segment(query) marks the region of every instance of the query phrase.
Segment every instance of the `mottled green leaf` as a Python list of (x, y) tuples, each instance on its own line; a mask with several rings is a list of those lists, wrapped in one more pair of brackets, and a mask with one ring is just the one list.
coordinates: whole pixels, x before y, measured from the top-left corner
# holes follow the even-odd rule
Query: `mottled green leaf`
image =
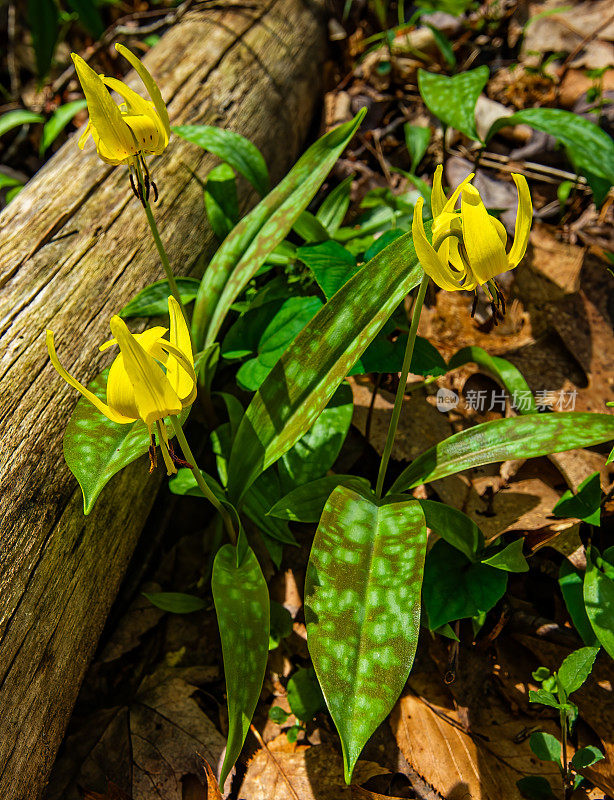
[(558, 671), (558, 678), (567, 696), (581, 687), (591, 673), (594, 662), (599, 651), (599, 647), (585, 647), (573, 652), (565, 658)]
[(45, 123), (39, 149), (39, 155), (43, 156), (47, 149), (64, 129), (67, 125), (79, 111), (87, 107), (87, 101), (84, 99), (80, 99), (65, 104), (58, 107), (49, 120)]
[(600, 526), (601, 520), (601, 492), (600, 472), (595, 472), (584, 480), (578, 487), (576, 493), (567, 490), (553, 508), (552, 514), (557, 517), (574, 517), (596, 526)]
[(576, 751), (571, 760), (571, 764), (576, 770), (580, 769), (584, 769), (591, 766), (601, 760), (605, 758), (604, 754), (596, 746), (590, 745)]
[(229, 466), (229, 494), (238, 499), (257, 475), (284, 454), (313, 424), (338, 386), (408, 292), (420, 282), (423, 273), (417, 261), (410, 233), (393, 243), (367, 264), (337, 292), (305, 327), (276, 364), (250, 404), (242, 421), (234, 444)]
[(347, 435), (353, 417), (353, 393), (348, 383), (342, 383), (314, 424), (277, 463), (284, 488), (288, 490), (292, 487), (307, 483), (323, 476), (335, 463)]
[(609, 655), (614, 659), (614, 581), (607, 577), (605, 573), (600, 570), (595, 563), (597, 553), (594, 547), (587, 549), (587, 565), (584, 583), (584, 600), (587, 614), (594, 631), (599, 641)]
[(225, 674), (229, 724), (227, 748), (221, 772), (220, 785), (224, 785), (226, 779), (241, 751), (262, 687), (268, 655), (270, 624), (270, 613), (268, 588), (257, 559), (251, 548), (247, 547), (243, 558), (237, 564), (237, 549), (231, 545), (224, 545), (217, 553), (214, 563), (211, 582), (213, 597), (220, 631)]
[(531, 108), (517, 112), (511, 116), (498, 119), (491, 126), (486, 137), (487, 142), (502, 128), (519, 124), (527, 124), (536, 129), (553, 136), (569, 150), (573, 160), (577, 167), (609, 181), (610, 185), (614, 182), (614, 142), (609, 135), (593, 122), (577, 114), (565, 110), (550, 108)]
[(405, 142), (411, 159), (410, 172), (414, 174), (427, 149), (431, 138), (431, 132), (429, 127), (423, 126), (417, 126), (406, 123), (404, 126)]
[(172, 127), (172, 131), (190, 143), (195, 144), (218, 157), (235, 169), (248, 180), (260, 195), (265, 195), (269, 188), (269, 176), (265, 160), (258, 148), (245, 137), (231, 130), (205, 125), (184, 125)]
[(513, 405), (519, 413), (536, 413), (538, 409), (533, 395), (526, 381), (518, 369), (510, 362), (505, 359), (491, 355), (477, 345), (463, 348), (453, 355), (448, 364), (448, 369), (454, 369), (465, 364), (473, 362), (487, 371), (507, 390)]
[(566, 559), (562, 562), (559, 572), (559, 584), (564, 601), (573, 624), (586, 646), (596, 646), (598, 642), (597, 636), (593, 630), (586, 612), (583, 593), (583, 575)]
[(315, 245), (307, 245), (297, 248), (296, 257), (309, 267), (328, 301), (360, 268), (356, 262), (356, 258), (345, 248), (337, 242), (329, 240)]
[(451, 436), (419, 456), (396, 480), (389, 492), (396, 494), (418, 485), (451, 475), (476, 466), (512, 459), (524, 459), (609, 442), (614, 436), (614, 415), (578, 412), (564, 412), (522, 416), (486, 422)]
[(489, 68), (484, 65), (450, 77), (440, 74), (430, 73), (422, 69), (418, 69), (418, 84), (421, 96), (430, 111), (447, 125), (459, 131), (474, 140), (480, 140), (475, 125), (475, 109), (477, 100), (489, 77)]
[(497, 552), (489, 556), (493, 548), (488, 548), (480, 562), (504, 571), (517, 573), (529, 571), (529, 566), (523, 552), (524, 539), (519, 538)]
[[(277, 602), (271, 600), (270, 605), (270, 622), (269, 645), (269, 650), (275, 649), (284, 638), (288, 637), (292, 633), (293, 627), (292, 616), (284, 606)], [(282, 721), (283, 722), (287, 717), (287, 713)]]
[(5, 113), (0, 116), (0, 136), (12, 129), (20, 126), (44, 121), (44, 117), (39, 114), (29, 111), (20, 109), (16, 109)]
[(318, 522), (324, 509), (326, 502), (334, 489), (338, 486), (345, 486), (363, 494), (371, 489), (367, 479), (352, 475), (337, 475), (325, 476), (295, 488), (277, 502), (269, 511), (269, 515), (282, 519), (301, 522)]
[(327, 230), (330, 236), (334, 236), (341, 225), (349, 207), (353, 176), (350, 175), (331, 191), (321, 204), (316, 215), (317, 218)]
[(155, 606), (166, 612), (181, 614), (194, 612), (206, 608), (207, 604), (203, 599), (192, 595), (176, 592), (154, 592), (148, 593), (144, 592), (143, 595)]
[(310, 654), (328, 707), (341, 738), (346, 782), (350, 781), (354, 766), (367, 740), (393, 707), (409, 675), (417, 646), (420, 614), (420, 593), (426, 544), (426, 529), (420, 505), (414, 500), (379, 504), (352, 490), (342, 486), (335, 489), (327, 502), (315, 536), (307, 571), (305, 591), (305, 614)]
[(330, 238), (328, 231), (316, 217), (305, 209), (299, 216), (293, 225), (291, 229), (308, 243), (318, 243), (326, 241)]
[(236, 180), (234, 170), (228, 164), (224, 163), (215, 167), (208, 173), (204, 191), (204, 201), (207, 218), (216, 237), (222, 241), (231, 232), (239, 217), (239, 207)]
[(423, 601), (430, 629), (434, 630), (449, 622), (474, 616), (490, 610), (504, 594), (507, 584), (507, 576), (505, 572), (483, 564), (471, 562), (465, 555), (445, 541), (439, 539), (430, 550), (427, 557), (424, 572)]
[[(141, 420), (127, 424), (113, 423), (102, 414), (84, 397), (80, 397), (72, 414), (64, 435), (63, 446), (66, 463), (81, 486), (84, 502), (84, 514), (89, 514), (98, 496), (108, 481), (124, 467), (148, 452), (150, 441), (148, 429)], [(89, 384), (88, 388), (106, 403), (107, 368)], [(190, 409), (184, 409), (180, 417), (182, 421), (186, 419)], [(174, 436), (170, 423), (167, 428), (170, 437)]]
[(419, 500), (424, 513), (427, 527), (462, 553), (471, 561), (478, 561), (478, 554), (484, 546), (484, 537), (478, 525), (468, 516), (458, 509), (440, 502), (429, 500)]
[(355, 133), (364, 115), (364, 109), (352, 120), (331, 131), (314, 143), (299, 160), (277, 187), (273, 190), (247, 215), (238, 223), (212, 259), (205, 273), (196, 301), (192, 325), (193, 340), (198, 348), (215, 341), (220, 328), (232, 304), (250, 280), (264, 263), (268, 256), (284, 239), (302, 212), (307, 206), (344, 148)]
[[(119, 316), (125, 319), (138, 316), (145, 317), (162, 315), (168, 313), (168, 298), (171, 293), (167, 279), (154, 282), (146, 287), (133, 297), (125, 307), (119, 312)], [(184, 304), (191, 302), (196, 296), (200, 282), (196, 278), (176, 278), (179, 293)]]
[(536, 756), (542, 760), (551, 761), (560, 765), (562, 752), (561, 749), (561, 744), (557, 738), (553, 735), (545, 732), (538, 731), (531, 734), (529, 741), (530, 748)]

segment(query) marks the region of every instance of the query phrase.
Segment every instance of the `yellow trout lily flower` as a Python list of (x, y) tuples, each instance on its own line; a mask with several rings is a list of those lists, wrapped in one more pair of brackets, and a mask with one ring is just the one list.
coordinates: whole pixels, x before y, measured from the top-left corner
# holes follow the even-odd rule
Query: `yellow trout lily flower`
[[(76, 53), (71, 54), (77, 74), (86, 98), (89, 114), (89, 120), (78, 142), (80, 149), (84, 148), (87, 139), (91, 135), (95, 143), (99, 157), (108, 164), (115, 165), (125, 164), (132, 169), (139, 167), (138, 160), (148, 178), (144, 157), (148, 155), (160, 155), (168, 145), (170, 134), (170, 123), (168, 113), (159, 89), (149, 72), (139, 59), (121, 44), (115, 44), (116, 50), (126, 58), (139, 75), (149, 95), (149, 100), (143, 98), (120, 80), (98, 74)], [(118, 93), (124, 101), (118, 106), (109, 95), (109, 89)]]
[[(196, 396), (196, 380), (191, 342), (188, 328), (178, 303), (173, 297), (168, 297), (170, 330), (168, 339), (164, 338), (167, 328), (155, 327), (138, 334), (132, 334), (120, 316), (111, 317), (110, 326), (114, 338), (100, 346), (101, 351), (117, 344), (120, 351), (110, 367), (107, 383), (107, 403), (103, 401), (67, 372), (60, 364), (55, 349), (53, 331), (46, 330), (46, 343), (51, 362), (61, 377), (94, 405), (102, 414), (114, 423), (133, 423), (139, 418), (147, 425), (154, 447), (153, 430), (156, 426), (168, 475), (177, 472), (174, 462), (178, 462), (169, 444), (166, 427), (162, 422), (165, 417), (178, 415), (183, 408), (192, 404)], [(154, 450), (150, 449), (153, 465), (155, 465)]]
[[(504, 301), (494, 276), (515, 268), (523, 258), (527, 247), (532, 219), (532, 203), (526, 179), (520, 174), (511, 174), (519, 193), (514, 240), (510, 250), (506, 252), (507, 232), (500, 221), (488, 213), (478, 191), (470, 184), (474, 174), (469, 175), (447, 199), (442, 188), (442, 167), (438, 166), (434, 176), (431, 203), (433, 219), (432, 232), (433, 245), (426, 237), (422, 214), (423, 201), (420, 197), (416, 204), (412, 226), (413, 240), (418, 258), (426, 274), (442, 288), (449, 291), (476, 290), (478, 286), (485, 287), (492, 300), (495, 320), (501, 307), (504, 311)], [(460, 212), (454, 210), (460, 196)]]

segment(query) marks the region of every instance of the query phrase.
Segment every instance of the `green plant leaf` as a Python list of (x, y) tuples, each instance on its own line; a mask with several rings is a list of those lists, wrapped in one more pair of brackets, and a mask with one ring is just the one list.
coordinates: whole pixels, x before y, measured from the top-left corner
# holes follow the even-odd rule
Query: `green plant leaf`
[(486, 422), (451, 436), (419, 456), (401, 474), (394, 483), (389, 493), (397, 494), (407, 489), (475, 467), (510, 459), (526, 459), (607, 442), (614, 438), (614, 415), (577, 412), (534, 414)]
[(100, 38), (104, 32), (104, 24), (95, 3), (90, 0), (68, 0), (68, 5), (78, 14), (79, 20), (88, 33), (96, 40)]
[(45, 118), (39, 114), (29, 111), (20, 109), (16, 109), (5, 113), (0, 117), (0, 136), (12, 129), (28, 124), (43, 122)]
[[(125, 319), (132, 317), (147, 317), (168, 314), (168, 298), (171, 293), (167, 279), (163, 279), (147, 286), (131, 299), (119, 312), (119, 316)], [(200, 283), (198, 279), (178, 277), (176, 280), (181, 298), (184, 304), (191, 302), (195, 297)]]
[(265, 195), (269, 188), (269, 175), (265, 160), (258, 148), (245, 137), (233, 131), (217, 127), (205, 125), (183, 125), (172, 127), (172, 131), (187, 141), (217, 156), (246, 178), (261, 196)]
[(398, 228), (394, 228), (383, 233), (368, 247), (364, 254), (364, 261), (369, 261), (381, 252), (386, 247), (401, 236), (408, 231)]
[(574, 162), (579, 169), (587, 171), (600, 178), (608, 180), (611, 186), (614, 182), (614, 142), (610, 136), (593, 122), (577, 114), (560, 109), (532, 108), (517, 112), (511, 116), (496, 120), (490, 128), (486, 137), (487, 143), (501, 128), (521, 124), (525, 124), (553, 136), (567, 148)]
[(405, 141), (411, 160), (410, 173), (414, 174), (427, 149), (431, 139), (431, 132), (429, 127), (423, 126), (417, 126), (405, 123), (404, 127)]
[(317, 218), (317, 217), (305, 210), (301, 212), (291, 229), (307, 242), (305, 243), (319, 243), (329, 240), (329, 234), (327, 230)]
[(600, 476), (598, 471), (588, 477), (579, 485), (575, 494), (568, 489), (556, 504), (552, 512), (555, 517), (574, 517), (596, 526), (600, 526), (601, 520), (601, 498), (602, 494)]
[(292, 712), (299, 721), (306, 722), (312, 720), (316, 713), (326, 707), (325, 701), (315, 671), (311, 666), (307, 668), (300, 668), (292, 676), (288, 682), (287, 689), (287, 698)]
[(564, 689), (567, 695), (569, 695), (581, 687), (591, 673), (594, 662), (599, 651), (599, 647), (584, 647), (572, 653), (564, 659), (558, 671), (558, 678)]
[(566, 558), (561, 565), (558, 579), (564, 601), (573, 624), (586, 646), (598, 646), (598, 639), (592, 627), (586, 612), (583, 593), (583, 577), (580, 573)]
[(346, 178), (331, 191), (321, 204), (317, 212), (316, 217), (320, 221), (331, 237), (335, 235), (341, 225), (349, 207), (350, 202), (351, 188), (354, 176), (351, 175)]
[(279, 706), (272, 706), (269, 710), (269, 717), (272, 721), (281, 726), (285, 723), (290, 715), (289, 713)]
[(561, 763), (562, 751), (561, 744), (557, 738), (553, 735), (545, 732), (538, 731), (531, 734), (529, 741), (530, 748), (535, 755), (542, 760), (547, 761), (551, 761), (560, 765)]
[(430, 630), (435, 630), (449, 622), (475, 616), (482, 612), (488, 612), (504, 594), (507, 584), (507, 573), (487, 565), (471, 562), (465, 555), (445, 541), (439, 539), (428, 553), (424, 571), (423, 600)]
[(539, 703), (545, 705), (558, 709), (562, 708), (552, 693), (543, 688), (536, 690), (529, 690), (529, 702)]
[(316, 297), (291, 297), (282, 303), (278, 311), (269, 321), (261, 335), (257, 344), (257, 354), (255, 358), (249, 360), (242, 364), (237, 373), (237, 382), (241, 387), (250, 391), (255, 391), (262, 383), (288, 347), (304, 327), (315, 315), (322, 306), (321, 300)]
[(296, 545), (296, 540), (286, 522), (269, 515), (270, 509), (281, 493), (278, 476), (273, 470), (269, 469), (260, 475), (247, 492), (244, 499), (243, 506), (244, 513), (253, 521), (262, 532), (281, 543), (285, 544)]
[(230, 458), (228, 489), (231, 497), (239, 498), (257, 475), (283, 455), (313, 424), (338, 386), (408, 292), (420, 282), (423, 273), (417, 262), (411, 234), (407, 234), (394, 242), (367, 264), (336, 293), (304, 328), (274, 367), (251, 402), (240, 425)]
[(42, 80), (47, 74), (51, 65), (59, 33), (58, 8), (53, 0), (27, 0), (26, 20), (31, 33), (36, 62), (38, 78)]
[(595, 746), (590, 745), (577, 750), (571, 760), (572, 766), (576, 769), (584, 769), (591, 766), (599, 761), (604, 759), (605, 757), (601, 750)]
[(190, 613), (206, 608), (207, 604), (203, 599), (192, 595), (176, 592), (157, 592), (149, 593), (143, 592), (143, 595), (155, 606), (166, 612), (181, 614)]
[[(269, 650), (276, 649), (284, 638), (288, 637), (292, 633), (293, 627), (292, 617), (289, 611), (282, 605), (274, 601), (270, 601), (270, 621)], [(285, 711), (285, 715), (282, 722), (288, 717)], [(273, 717), (269, 714), (272, 719)]]
[[(524, 538), (519, 538), (511, 543), (501, 550), (488, 557), (481, 559), (481, 563), (486, 564), (504, 571), (517, 573), (529, 571), (529, 566), (523, 552)], [(483, 555), (488, 556), (490, 548)]]
[(456, 64), (456, 59), (451, 42), (445, 34), (433, 25), (426, 23), (426, 27), (430, 29), (436, 44), (449, 68), (453, 68)]
[(515, 408), (521, 414), (534, 413), (538, 411), (534, 397), (526, 381), (518, 369), (510, 362), (505, 359), (490, 355), (479, 346), (467, 346), (454, 354), (448, 363), (448, 369), (453, 369), (468, 363), (474, 363), (483, 368), (489, 373), (506, 389)]
[(475, 109), (477, 100), (489, 77), (489, 68), (485, 65), (450, 77), (418, 69), (418, 85), (421, 96), (430, 111), (447, 125), (459, 131), (474, 140), (479, 141), (479, 137), (475, 126)]
[(0, 191), (8, 187), (21, 187), (23, 186), (22, 182), (18, 179), (8, 175), (0, 172)]
[(21, 192), (24, 187), (23, 183), (22, 185), (17, 185), (10, 189), (6, 194), (5, 200), (7, 205)]
[(363, 494), (371, 489), (367, 479), (352, 475), (337, 475), (325, 476), (295, 488), (275, 503), (268, 513), (272, 516), (282, 519), (301, 522), (318, 522), (328, 499), (334, 489), (338, 486), (345, 486)]
[(231, 545), (224, 545), (215, 556), (211, 582), (213, 597), (221, 636), (227, 696), (229, 725), (227, 748), (221, 771), (220, 784), (222, 786), (240, 753), (262, 688), (268, 655), (270, 624), (270, 613), (268, 588), (257, 559), (251, 548), (247, 547), (239, 562), (236, 548)]
[(268, 256), (284, 239), (315, 194), (342, 151), (353, 136), (366, 112), (362, 110), (354, 119), (331, 131), (314, 143), (298, 161), (279, 185), (266, 196), (252, 211), (241, 220), (216, 253), (206, 270), (196, 301), (192, 324), (193, 340), (197, 349), (214, 341), (232, 304), (250, 280), (265, 262)]
[[(187, 495), (205, 498), (190, 468), (180, 468), (177, 473), (169, 479), (169, 488), (172, 493), (180, 496)], [(225, 497), (223, 489), (217, 480), (201, 469), (201, 473), (206, 483), (213, 492), (220, 500), (224, 501)]]
[(484, 546), (484, 537), (478, 525), (468, 516), (458, 509), (440, 502), (429, 500), (419, 500), (425, 516), (426, 524), (432, 531), (466, 556), (470, 561), (475, 562), (479, 561), (478, 554)]
[(527, 776), (518, 780), (516, 784), (523, 797), (529, 800), (551, 800), (556, 797), (549, 782), (546, 778), (539, 776)]
[(329, 402), (313, 425), (277, 463), (283, 486), (289, 491), (293, 487), (308, 483), (321, 477), (334, 465), (345, 440), (353, 417), (353, 393), (348, 383), (342, 383), (338, 388)]
[(228, 164), (224, 163), (215, 167), (208, 173), (204, 191), (204, 200), (207, 217), (214, 233), (218, 239), (223, 240), (232, 230), (239, 218), (239, 208), (236, 182), (234, 170)]
[(420, 505), (414, 500), (379, 504), (341, 485), (334, 490), (327, 502), (315, 536), (307, 570), (305, 593), (305, 614), (310, 654), (329, 709), (341, 738), (346, 782), (350, 782), (354, 765), (367, 740), (393, 707), (411, 671), (419, 634), (420, 597), (426, 541), (426, 529)]
[(614, 581), (609, 578), (596, 565), (594, 560), (597, 554), (594, 547), (590, 547), (587, 551), (587, 565), (584, 583), (584, 597), (586, 612), (592, 627), (599, 641), (609, 655), (614, 659)]
[(317, 244), (298, 247), (296, 257), (309, 267), (328, 301), (360, 268), (356, 262), (356, 257), (340, 244), (334, 241), (331, 240)]
[[(140, 420), (130, 424), (121, 424), (113, 423), (102, 414), (84, 397), (80, 397), (67, 426), (64, 436), (63, 446), (66, 463), (81, 486), (84, 502), (84, 514), (88, 515), (92, 509), (97, 498), (108, 481), (125, 466), (147, 453), (150, 445), (149, 433), (145, 424)], [(106, 384), (109, 370), (107, 368), (88, 385), (89, 389), (106, 403)], [(188, 408), (183, 410), (179, 418), (183, 423), (189, 412)], [(171, 424), (166, 426), (170, 438), (174, 435)]]
[(42, 156), (57, 137), (79, 111), (87, 107), (87, 101), (84, 99), (80, 99), (65, 104), (58, 107), (44, 126), (38, 155)]
[[(393, 342), (389, 341), (386, 336), (380, 333), (363, 354), (351, 371), (350, 375), (370, 373), (392, 373), (401, 371), (407, 340), (407, 335), (401, 335)], [(425, 376), (429, 375), (440, 376), (446, 374), (447, 370), (446, 362), (434, 346), (425, 338), (417, 336), (415, 341), (410, 368), (412, 374)]]

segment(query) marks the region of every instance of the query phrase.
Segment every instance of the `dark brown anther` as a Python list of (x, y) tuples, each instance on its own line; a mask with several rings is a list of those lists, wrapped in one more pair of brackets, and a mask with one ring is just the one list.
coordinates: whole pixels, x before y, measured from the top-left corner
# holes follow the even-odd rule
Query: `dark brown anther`
[(154, 194), (154, 202), (158, 202), (158, 191), (157, 187), (155, 183), (152, 178), (151, 182), (151, 186), (153, 190)]
[(129, 176), (131, 187), (133, 192), (136, 198), (137, 197), (140, 201), (140, 194), (135, 183), (133, 174), (130, 170)]
[(180, 457), (175, 453), (171, 442), (169, 441), (168, 449), (170, 457), (175, 467), (179, 467), (192, 468), (191, 464)]
[(153, 434), (150, 437), (150, 445), (148, 449), (148, 452), (150, 460), (150, 466), (149, 473), (151, 474), (157, 467), (157, 453), (155, 441)]

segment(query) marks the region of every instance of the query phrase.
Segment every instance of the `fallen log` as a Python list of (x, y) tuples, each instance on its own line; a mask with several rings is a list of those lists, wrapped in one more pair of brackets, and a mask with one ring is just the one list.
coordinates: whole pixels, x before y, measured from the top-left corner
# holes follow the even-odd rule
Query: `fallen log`
[[(3, 432), (0, 449), (0, 797), (5, 800), (35, 800), (41, 795), (86, 669), (162, 476), (149, 476), (146, 458), (133, 464), (111, 480), (88, 517), (83, 517), (81, 493), (62, 456), (62, 436), (78, 397), (50, 367), (45, 347), (45, 328), (54, 329), (59, 356), (68, 370), (87, 383), (111, 360), (108, 353), (98, 354), (97, 345), (109, 337), (108, 321), (140, 288), (164, 276), (140, 206), (130, 190), (126, 170), (102, 164), (91, 145), (80, 153), (73, 136), (0, 216), (0, 418)], [(164, 36), (144, 61), (160, 85), (173, 124), (210, 124), (238, 131), (261, 147), (274, 181), (279, 180), (298, 155), (313, 114), (325, 49), (325, 23), (320, 0), (256, 0), (247, 4), (197, 6)], [(168, 149), (151, 164), (161, 196), (154, 212), (177, 275), (195, 273), (201, 256), (212, 253), (215, 242), (204, 218), (202, 191), (189, 170), (204, 177), (218, 160), (174, 136)], [(244, 186), (245, 203), (254, 201)]]

